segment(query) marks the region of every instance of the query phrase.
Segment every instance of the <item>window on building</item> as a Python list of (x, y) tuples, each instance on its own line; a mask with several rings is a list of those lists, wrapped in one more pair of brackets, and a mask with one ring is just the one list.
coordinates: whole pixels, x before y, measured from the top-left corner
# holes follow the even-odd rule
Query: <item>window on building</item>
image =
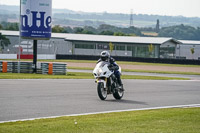
[(84, 49), (95, 49), (95, 45), (94, 44), (80, 43), (75, 43), (75, 48)]
[(127, 51), (132, 51), (132, 46), (127, 46)]
[(137, 57), (148, 57), (149, 53), (148, 48), (148, 46), (138, 46), (137, 49)]
[[(158, 53), (159, 48), (158, 47), (160, 46), (153, 45), (153, 49), (151, 52), (149, 49), (149, 45), (145, 45), (137, 44), (139, 45), (135, 44), (137, 45), (132, 45), (132, 55), (133, 57), (137, 57), (152, 58), (158, 58), (159, 52)], [(129, 49), (127, 46), (127, 51)]]
[(109, 45), (107, 44), (97, 44), (97, 49), (108, 50), (109, 50)]
[(175, 56), (175, 47), (160, 47), (160, 57), (163, 58), (174, 58)]
[(115, 45), (115, 50), (125, 51), (125, 45)]

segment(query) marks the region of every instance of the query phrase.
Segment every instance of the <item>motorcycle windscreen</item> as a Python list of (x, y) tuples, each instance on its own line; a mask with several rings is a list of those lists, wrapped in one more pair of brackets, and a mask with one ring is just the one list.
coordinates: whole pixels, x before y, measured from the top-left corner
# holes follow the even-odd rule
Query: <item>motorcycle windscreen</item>
[(96, 66), (96, 68), (99, 67), (97, 68), (103, 67), (107, 64), (108, 66), (109, 64), (110, 63), (103, 61), (99, 62)]

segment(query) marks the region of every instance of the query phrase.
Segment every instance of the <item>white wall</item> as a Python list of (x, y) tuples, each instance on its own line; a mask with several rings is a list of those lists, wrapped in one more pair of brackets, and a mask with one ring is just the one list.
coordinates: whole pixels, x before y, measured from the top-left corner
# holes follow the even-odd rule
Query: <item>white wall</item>
[(0, 59), (17, 59), (17, 54), (0, 54)]
[(56, 55), (50, 55), (44, 54), (41, 54), (37, 55), (37, 58), (40, 59), (56, 59)]
[[(177, 56), (186, 57), (186, 59), (196, 59), (200, 58), (200, 45), (195, 45), (195, 47), (192, 45), (187, 45), (183, 44), (180, 46), (180, 50), (179, 51), (179, 47), (178, 45), (176, 51), (177, 55), (176, 53)], [(195, 53), (192, 55), (191, 50), (191, 48), (194, 48)]]
[[(47, 55), (49, 54), (38, 54), (37, 57), (37, 59), (56, 59), (56, 55), (52, 54)], [(17, 54), (0, 54), (0, 59), (17, 59)]]

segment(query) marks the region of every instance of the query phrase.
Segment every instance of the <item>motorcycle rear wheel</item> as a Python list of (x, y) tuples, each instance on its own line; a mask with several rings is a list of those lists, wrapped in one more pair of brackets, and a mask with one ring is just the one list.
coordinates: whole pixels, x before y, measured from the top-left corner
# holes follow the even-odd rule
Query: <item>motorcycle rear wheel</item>
[(97, 86), (97, 89), (98, 95), (101, 100), (105, 100), (107, 97), (107, 91), (104, 87), (104, 84), (101, 82), (99, 82)]
[(117, 100), (119, 100), (123, 97), (124, 93), (124, 91), (118, 89), (117, 88), (113, 94), (113, 97)]

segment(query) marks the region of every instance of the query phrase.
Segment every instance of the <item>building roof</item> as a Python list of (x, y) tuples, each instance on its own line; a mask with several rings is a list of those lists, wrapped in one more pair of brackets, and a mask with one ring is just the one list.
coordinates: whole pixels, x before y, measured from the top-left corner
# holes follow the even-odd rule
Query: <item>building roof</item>
[[(173, 38), (155, 37), (144, 37), (126, 36), (117, 36), (99, 35), (94, 35), (82, 34), (78, 34), (60, 33), (52, 33), (52, 38), (56, 38), (65, 39), (67, 41), (79, 41), (96, 42), (104, 42), (121, 43), (132, 43), (149, 44), (162, 44), (170, 41), (175, 43), (177, 44), (181, 44), (181, 42)], [(10, 31), (0, 30), (0, 31), (3, 35), (12, 36), (19, 36), (19, 31)]]
[(117, 36), (95, 35), (78, 34), (67, 34), (66, 38), (64, 39), (67, 41), (85, 41), (92, 42), (90, 41), (95, 42), (106, 42), (123, 43), (140, 43), (145, 44), (149, 43), (156, 44), (162, 44), (169, 41), (172, 41), (178, 44), (180, 43), (182, 43), (177, 40), (172, 38), (153, 37), (143, 37), (127, 36)]
[(178, 40), (181, 41), (183, 44), (188, 45), (200, 45), (200, 41), (188, 40)]

